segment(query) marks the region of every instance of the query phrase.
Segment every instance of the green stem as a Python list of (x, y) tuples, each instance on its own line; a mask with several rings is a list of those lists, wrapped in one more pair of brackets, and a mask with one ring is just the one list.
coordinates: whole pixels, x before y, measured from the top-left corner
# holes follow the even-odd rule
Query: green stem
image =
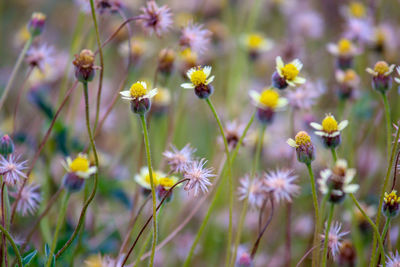
[[(315, 216), (314, 220), (315, 226), (314, 233), (313, 246), (314, 248), (317, 244), (318, 240), (319, 228), (319, 211), (317, 194), (315, 180), (313, 172), (311, 165), (311, 163), (307, 164), (306, 164), (310, 178), (310, 179), (312, 190), (313, 203), (315, 211)], [(312, 263), (313, 261), (313, 266), (315, 266), (317, 260), (318, 250), (314, 250), (313, 252)]]
[(78, 223), (73, 233), (70, 238), (60, 250), (56, 253), (56, 259), (60, 257), (60, 256), (72, 243), (78, 234), (81, 227), (82, 227), (85, 217), (87, 209), (94, 198), (97, 191), (98, 180), (99, 164), (98, 156), (96, 147), (94, 141), (92, 132), (90, 124), (89, 103), (88, 94), (88, 86), (87, 82), (83, 82), (84, 90), (85, 106), (86, 122), (87, 130), (94, 156), (95, 160), (95, 165), (97, 169), (94, 175), (94, 180), (93, 189), (89, 197), (86, 201), (82, 209), (79, 219)]
[(389, 216), (386, 220), (384, 228), (381, 236), (382, 240), (385, 240), (385, 238), (389, 228), (391, 219)]
[[(375, 233), (378, 239), (379, 243), (379, 247), (381, 254), (382, 259), (386, 258), (385, 257), (384, 249), (382, 239), (380, 235), (378, 227), (376, 225), (369, 217), (363, 209), (353, 194), (349, 194), (349, 195), (357, 207), (364, 217), (372, 227), (374, 229), (374, 233)], [(370, 261), (370, 267), (373, 267), (374, 265), (372, 261)], [(383, 261), (383, 266), (385, 267), (385, 261)]]
[(3, 232), (13, 248), (14, 252), (15, 252), (18, 264), (21, 267), (23, 267), (22, 260), (20, 253), (16, 244), (11, 236), (7, 230), (0, 224), (0, 231)]
[(323, 253), (322, 258), (322, 266), (325, 267), (326, 267), (327, 259), (327, 252), (329, 236), (329, 233), (332, 221), (334, 208), (334, 203), (331, 203), (331, 206), (329, 211), (327, 224), (325, 232), (324, 243)]
[(334, 161), (335, 164), (337, 160), (337, 156), (335, 148), (331, 148), (331, 151), (332, 157)]
[(387, 96), (385, 93), (381, 93), (384, 105), (385, 115), (386, 124), (387, 140), (387, 148), (388, 158), (389, 156), (391, 145), (391, 138), (392, 132), (391, 122), (390, 107), (388, 101)]
[(46, 265), (46, 267), (50, 267), (53, 260), (53, 254), (56, 247), (59, 232), (63, 224), (66, 211), (67, 207), (68, 200), (70, 195), (68, 191), (64, 191), (64, 196), (61, 203), (60, 212), (58, 216), (56, 227), (53, 238), (51, 246)]
[(95, 29), (97, 45), (98, 45), (98, 50), (100, 58), (100, 67), (99, 84), (97, 96), (96, 111), (95, 121), (94, 126), (94, 131), (96, 130), (99, 118), (100, 105), (101, 99), (102, 84), (103, 80), (104, 66), (104, 62), (102, 48), (99, 31), (96, 15), (94, 3), (94, 0), (90, 0), (91, 12)]
[(228, 234), (227, 249), (227, 253), (225, 262), (225, 266), (229, 265), (231, 251), (232, 233), (232, 224), (233, 202), (233, 188), (232, 167), (231, 160), (228, 143), (224, 131), (222, 124), (218, 115), (210, 99), (208, 98), (205, 99), (211, 110), (216, 120), (219, 127), (220, 133), (222, 137), (224, 142), (224, 146), (227, 159), (228, 168), (229, 196), (229, 219)]
[(156, 205), (157, 207), (156, 200), (155, 186), (154, 184), (153, 173), (151, 159), (150, 145), (147, 127), (145, 115), (141, 113), (140, 117), (142, 125), (144, 135), (144, 139), (146, 150), (147, 162), (149, 175), (150, 179), (151, 189), (152, 198), (153, 214), (153, 238), (151, 254), (150, 263), (150, 267), (152, 267), (154, 263), (155, 250), (157, 241), (157, 230)]
[(16, 64), (15, 64), (10, 77), (6, 86), (1, 97), (0, 102), (0, 111), (2, 107), (8, 94), (11, 89), (16, 78), (18, 72), (27, 52), (33, 41), (33, 36), (30, 36), (30, 37), (25, 44), (22, 51), (21, 52), (18, 57)]
[[(390, 158), (388, 163), (389, 163), (384, 182), (381, 191), (378, 209), (375, 223), (377, 227), (379, 227), (382, 210), (383, 201), (386, 190), (390, 177), (394, 161), (395, 154), (397, 150), (399, 137), (400, 137), (400, 127), (396, 132), (395, 142), (393, 144), (392, 149), (390, 153)], [(374, 233), (372, 250), (370, 262), (375, 262), (376, 258), (376, 252), (375, 254), (377, 243), (377, 237), (375, 233)]]

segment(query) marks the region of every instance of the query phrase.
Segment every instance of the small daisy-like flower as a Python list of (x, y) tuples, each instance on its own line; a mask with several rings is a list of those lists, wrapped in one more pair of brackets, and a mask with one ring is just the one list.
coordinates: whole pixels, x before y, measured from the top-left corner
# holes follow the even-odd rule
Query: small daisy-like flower
[[(328, 236), (328, 246), (329, 252), (332, 256), (334, 258), (337, 256), (340, 251), (340, 248), (342, 244), (342, 238), (350, 232), (346, 231), (348, 232), (341, 232), (342, 224), (336, 221), (332, 223)], [(325, 238), (325, 233), (321, 235), (323, 245)]]
[(388, 193), (385, 192), (383, 201), (383, 205), (382, 209), (385, 215), (392, 218), (397, 216), (399, 212), (399, 208), (400, 198), (397, 194), (397, 192), (396, 190), (392, 190), (392, 192), (388, 194)]
[(178, 150), (175, 146), (171, 145), (171, 150), (163, 152), (163, 156), (165, 157), (170, 168), (174, 173), (183, 173), (191, 162), (193, 161), (193, 154), (196, 150), (197, 149), (191, 147), (190, 144), (186, 144), (181, 150)]
[(147, 112), (150, 108), (151, 107), (151, 103), (150, 99), (154, 97), (158, 92), (158, 88), (150, 89), (152, 90), (147, 89), (147, 83), (143, 81), (138, 81), (134, 83), (133, 83), (129, 90), (126, 90), (119, 93), (122, 95), (122, 99), (131, 101), (131, 108), (134, 113), (142, 114)]
[(276, 111), (282, 110), (286, 106), (288, 102), (286, 98), (280, 97), (279, 93), (275, 90), (271, 88), (265, 88), (261, 93), (261, 94), (256, 91), (252, 90), (248, 93), (253, 103), (257, 108), (257, 117), (261, 122), (266, 123), (271, 123), (273, 120)]
[(314, 148), (311, 141), (311, 137), (305, 131), (301, 131), (296, 134), (294, 141), (291, 137), (287, 141), (288, 145), (295, 148), (298, 161), (306, 164), (310, 164), (314, 159)]
[(399, 267), (400, 265), (400, 255), (398, 251), (395, 251), (395, 253), (391, 252), (389, 252), (389, 255), (386, 255), (386, 262), (385, 262), (387, 267)]
[(327, 50), (332, 54), (336, 56), (353, 56), (357, 54), (358, 54), (358, 49), (353, 43), (351, 40), (344, 38), (343, 38), (339, 40), (337, 44), (335, 44), (331, 43), (327, 45)]
[(294, 87), (296, 85), (305, 83), (306, 79), (298, 76), (303, 66), (302, 62), (298, 58), (285, 65), (280, 55), (276, 59), (276, 70), (272, 77), (272, 83), (275, 88), (280, 89), (285, 89), (289, 85)]
[(350, 168), (348, 168), (347, 161), (343, 159), (338, 159), (335, 164), (334, 169), (326, 169), (321, 171), (320, 175), (321, 177), (318, 181), (320, 191), (324, 194), (330, 194), (330, 201), (334, 203), (340, 203), (344, 198), (346, 193), (355, 193), (358, 189), (360, 185), (354, 184), (350, 184), (355, 176), (357, 170)]
[(28, 64), (32, 67), (37, 67), (42, 71), (43, 71), (46, 64), (51, 64), (53, 61), (54, 48), (51, 46), (46, 45), (48, 44), (44, 44), (39, 46), (35, 46), (29, 49), (26, 56), (26, 60)]
[[(18, 213), (19, 213), (23, 216), (29, 215), (33, 215), (36, 211), (38, 207), (41, 200), (41, 196), (39, 188), (39, 185), (35, 184), (31, 183), (33, 184), (29, 184), (25, 185), (21, 192), (21, 196), (18, 202), (17, 201), (17, 206), (16, 208)], [(15, 198), (19, 197), (18, 196), (18, 193), (20, 189), (20, 186), (18, 186), (16, 191), (14, 192), (10, 192), (10, 195)]]
[(210, 43), (211, 32), (209, 30), (205, 29), (204, 30), (204, 25), (200, 24), (189, 23), (186, 27), (183, 28), (181, 32), (181, 36), (179, 41), (180, 45), (184, 48), (189, 48), (193, 51), (200, 55), (204, 53), (204, 52), (208, 50)]
[(190, 83), (184, 83), (180, 85), (185, 89), (194, 89), (194, 90), (196, 94), (199, 98), (207, 98), (212, 94), (213, 90), (213, 88), (210, 83), (214, 80), (214, 76), (209, 77), (211, 73), (212, 67), (210, 66), (200, 67), (202, 66), (198, 66), (192, 68), (188, 70), (186, 74), (190, 81)]
[(25, 179), (27, 178), (25, 174), (22, 172), (27, 168), (26, 165), (27, 161), (18, 161), (20, 160), (20, 156), (15, 156), (11, 154), (6, 158), (2, 157), (4, 156), (0, 156), (0, 173), (3, 175), (4, 181), (8, 186), (13, 186), (18, 183), (19, 185), (21, 178)]
[(269, 39), (265, 37), (262, 33), (258, 33), (254, 32), (255, 33), (245, 34), (241, 36), (240, 41), (241, 45), (249, 52), (250, 59), (257, 59), (260, 53), (270, 50), (273, 46), (273, 42)]
[[(172, 198), (172, 193), (174, 192), (170, 192), (168, 196), (168, 190), (170, 189), (178, 182), (179, 178), (175, 176), (163, 176), (165, 177), (160, 177), (158, 180), (158, 185), (156, 188), (156, 193), (159, 200), (163, 199), (166, 195), (166, 201), (169, 202)], [(182, 184), (178, 184), (177, 187), (178, 187)]]
[[(151, 190), (151, 186), (150, 179), (149, 171), (147, 166), (145, 166), (141, 168), (139, 174), (136, 174), (134, 178), (135, 182), (137, 182), (140, 186), (144, 188), (144, 189)], [(152, 172), (153, 176), (153, 183), (156, 188), (160, 183), (160, 179), (167, 176), (162, 172), (160, 171), (154, 171)]]
[(335, 74), (336, 80), (339, 84), (338, 94), (341, 99), (348, 99), (352, 97), (353, 97), (355, 89), (357, 88), (360, 82), (360, 78), (357, 74), (353, 69), (349, 69), (345, 70), (337, 70)]
[(208, 162), (204, 159), (203, 159), (196, 161), (192, 161), (192, 163), (187, 166), (184, 172), (184, 178), (189, 180), (185, 186), (184, 189), (187, 191), (194, 190), (194, 196), (198, 195), (199, 191), (202, 191), (204, 193), (208, 192), (208, 188), (211, 184), (211, 183), (208, 178), (215, 177), (215, 176), (216, 175), (212, 174), (213, 169), (211, 168), (204, 168), (204, 165)]
[(97, 168), (94, 166), (90, 166), (90, 163), (87, 154), (81, 153), (79, 153), (77, 157), (73, 160), (69, 157), (67, 157), (65, 162), (62, 163), (64, 167), (69, 173), (73, 173), (82, 179), (87, 179), (92, 175), (97, 172)]
[(317, 130), (314, 134), (321, 136), (324, 142), (324, 145), (328, 147), (329, 148), (335, 148), (340, 144), (341, 140), (341, 131), (346, 128), (348, 124), (348, 123), (347, 119), (339, 123), (336, 120), (333, 115), (329, 114), (327, 114), (323, 120), (321, 124), (319, 124), (315, 122), (310, 122), (310, 126)]
[(273, 196), (276, 202), (286, 201), (287, 202), (292, 202), (292, 198), (299, 193), (300, 189), (299, 185), (294, 184), (294, 181), (299, 177), (293, 174), (293, 170), (288, 170), (278, 169), (275, 171), (270, 171), (264, 175), (263, 183), (266, 191), (272, 193)]
[(366, 71), (370, 74), (374, 76), (386, 76), (390, 75), (393, 71), (395, 67), (395, 65), (393, 64), (389, 65), (387, 62), (383, 61), (378, 61), (375, 65), (373, 69), (369, 68), (366, 69)]
[(367, 14), (365, 5), (362, 3), (357, 1), (353, 1), (351, 2), (350, 2), (347, 8), (347, 14), (351, 17), (352, 17), (360, 19), (365, 17), (366, 15)]
[(240, 180), (240, 185), (238, 189), (238, 196), (241, 201), (247, 198), (248, 198), (248, 202), (251, 208), (258, 208), (262, 205), (265, 198), (265, 192), (263, 189), (263, 184), (262, 180), (256, 177), (255, 178), (251, 180), (248, 174), (241, 179)]
[(392, 85), (392, 77), (391, 75), (395, 67), (395, 65), (394, 64), (390, 65), (386, 62), (384, 61), (379, 61), (375, 64), (374, 69), (368, 68), (367, 67), (366, 71), (373, 76), (372, 83), (373, 88), (378, 91), (382, 93), (384, 93), (390, 89)]
[(172, 18), (172, 14), (170, 10), (166, 5), (159, 7), (155, 1), (148, 1), (146, 6), (141, 8), (142, 13), (140, 17), (141, 17), (141, 23), (143, 28), (150, 34), (156, 33), (155, 34), (160, 37), (163, 33), (167, 32), (172, 25), (173, 21)]

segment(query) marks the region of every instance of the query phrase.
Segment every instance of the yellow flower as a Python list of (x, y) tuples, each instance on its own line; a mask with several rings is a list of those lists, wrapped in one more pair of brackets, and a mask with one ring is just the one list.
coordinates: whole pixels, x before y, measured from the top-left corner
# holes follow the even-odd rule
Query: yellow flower
[(303, 66), (303, 65), (299, 59), (296, 59), (287, 64), (285, 64), (280, 56), (279, 55), (276, 59), (276, 70), (279, 75), (279, 76), (284, 78), (287, 84), (291, 86), (295, 86), (297, 84), (301, 84), (305, 83), (306, 79), (298, 76), (299, 73)]
[(168, 176), (170, 177), (163, 177), (159, 179), (159, 185), (163, 187), (163, 188), (168, 190), (169, 189), (175, 184), (177, 183), (179, 179), (177, 177), (173, 176)]
[(389, 65), (387, 62), (383, 61), (379, 61), (375, 64), (374, 69), (368, 68), (365, 70), (369, 73), (374, 76), (386, 76), (390, 75), (393, 71), (395, 67), (395, 65), (393, 64), (389, 66)]
[(154, 103), (161, 106), (166, 106), (170, 103), (171, 99), (171, 94), (169, 90), (168, 89), (160, 88), (159, 87), (158, 93), (154, 98)]
[(297, 133), (294, 140), (290, 138), (287, 141), (288, 144), (293, 147), (306, 146), (310, 144), (311, 144), (311, 138), (308, 134), (308, 133), (304, 131), (301, 131)]
[[(134, 180), (141, 186), (146, 189), (151, 189), (150, 177), (148, 169), (148, 167), (143, 167), (140, 169), (140, 173), (135, 175)], [(155, 187), (157, 187), (160, 183), (160, 179), (163, 177), (165, 177), (165, 174), (163, 172), (157, 171), (153, 171), (153, 182)]]
[(334, 55), (345, 56), (351, 56), (357, 54), (358, 54), (359, 50), (357, 48), (349, 39), (343, 38), (339, 40), (337, 44), (333, 44), (333, 43), (328, 44), (327, 48), (330, 53)]
[(268, 108), (272, 110), (282, 109), (283, 107), (287, 105), (287, 99), (285, 98), (280, 97), (278, 93), (273, 89), (271, 88), (267, 88), (262, 91), (261, 94), (256, 91), (252, 90), (249, 93), (250, 97), (252, 101), (257, 107), (264, 108)]
[(241, 36), (240, 41), (243, 46), (247, 49), (251, 51), (266, 51), (271, 49), (273, 45), (272, 41), (271, 40), (264, 37), (263, 34), (259, 33), (249, 33), (251, 34), (246, 34)]
[(90, 164), (87, 154), (81, 153), (79, 153), (77, 157), (73, 160), (69, 157), (67, 157), (65, 162), (63, 162), (64, 168), (69, 172), (75, 173), (78, 176), (83, 179), (87, 179), (88, 178), (93, 174), (97, 172), (97, 168), (94, 166), (91, 167)]
[(211, 84), (210, 83), (214, 80), (214, 76), (209, 77), (211, 73), (211, 66), (207, 66), (203, 67), (198, 66), (192, 68), (188, 70), (187, 75), (190, 81), (190, 83), (184, 83), (180, 86), (186, 89), (192, 89), (198, 86)]
[(147, 89), (147, 85), (146, 82), (142, 81), (138, 81), (135, 83), (133, 83), (130, 89), (120, 92), (121, 96), (122, 94), (122, 99), (127, 100), (141, 100), (147, 98), (149, 99), (155, 96), (158, 92), (157, 88), (150, 90)]
[(354, 17), (359, 18), (365, 17), (366, 13), (366, 9), (364, 5), (360, 2), (351, 2), (349, 5), (349, 11), (350, 15)]
[(400, 197), (397, 196), (397, 192), (398, 191), (394, 190), (389, 194), (385, 192), (384, 197), (384, 203), (394, 205), (396, 203), (400, 203)]
[(319, 124), (314, 122), (310, 123), (311, 127), (312, 127), (317, 130), (315, 133), (317, 135), (327, 137), (333, 137), (338, 136), (343, 129), (347, 127), (348, 123), (347, 119), (343, 121), (338, 124), (338, 123), (332, 114), (327, 114), (325, 118), (323, 119), (322, 124)]

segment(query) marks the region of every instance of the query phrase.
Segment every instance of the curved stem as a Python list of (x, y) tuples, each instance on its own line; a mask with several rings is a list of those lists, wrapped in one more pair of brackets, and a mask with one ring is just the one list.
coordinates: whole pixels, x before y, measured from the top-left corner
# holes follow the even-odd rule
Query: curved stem
[(146, 150), (147, 162), (149, 175), (150, 179), (151, 189), (152, 198), (153, 214), (153, 234), (152, 251), (150, 259), (150, 267), (152, 267), (154, 263), (155, 249), (157, 241), (157, 227), (156, 208), (157, 204), (156, 201), (156, 197), (154, 180), (152, 167), (151, 158), (150, 144), (147, 127), (145, 115), (141, 113), (140, 117), (142, 125), (144, 135), (144, 139)]
[(383, 242), (385, 241), (386, 237), (390, 224), (391, 219), (389, 216), (386, 220), (385, 225), (383, 229), (383, 231), (381, 237)]
[(60, 212), (58, 216), (56, 227), (53, 238), (52, 243), (50, 249), (50, 253), (49, 253), (46, 265), (46, 267), (50, 267), (53, 259), (53, 254), (57, 243), (58, 237), (59, 232), (63, 224), (66, 211), (67, 207), (68, 200), (70, 195), (68, 191), (65, 191), (64, 196), (61, 203)]
[(85, 106), (86, 120), (86, 124), (89, 137), (95, 160), (95, 166), (97, 167), (97, 171), (94, 175), (94, 182), (93, 189), (89, 197), (86, 201), (82, 209), (79, 219), (78, 223), (72, 235), (62, 248), (58, 251), (56, 255), (56, 259), (60, 257), (63, 252), (69, 247), (76, 237), (84, 221), (87, 209), (94, 198), (97, 191), (98, 180), (99, 164), (98, 156), (91, 129), (90, 122), (89, 108), (88, 91), (88, 84), (83, 82), (84, 90)]
[(232, 169), (231, 160), (228, 143), (224, 131), (222, 124), (213, 104), (209, 98), (205, 99), (213, 114), (216, 120), (219, 127), (220, 133), (223, 139), (226, 157), (227, 157), (228, 171), (229, 193), (229, 221), (228, 232), (227, 249), (227, 253), (225, 262), (225, 266), (228, 266), (231, 254), (232, 231), (232, 226), (233, 200), (233, 186)]
[(33, 37), (32, 34), (25, 44), (22, 51), (21, 52), (18, 57), (16, 64), (15, 64), (9, 79), (6, 86), (0, 99), (0, 111), (3, 106), (8, 94), (11, 89), (16, 78), (18, 72), (27, 52), (33, 41)]
[(322, 266), (325, 267), (326, 267), (327, 259), (328, 255), (327, 250), (328, 248), (329, 234), (332, 221), (334, 208), (334, 203), (331, 203), (331, 206), (329, 211), (327, 224), (326, 226), (324, 240), (324, 244), (322, 258)]
[[(318, 241), (319, 227), (319, 222), (318, 224), (319, 216), (319, 211), (317, 194), (315, 180), (312, 168), (310, 163), (306, 164), (310, 178), (311, 185), (312, 189), (312, 193), (313, 203), (315, 211), (314, 221), (315, 225), (314, 233), (313, 246), (316, 246)], [(317, 259), (318, 255), (316, 249), (313, 253), (313, 266), (315, 266)]]
[(398, 170), (397, 169), (399, 166), (400, 152), (399, 150), (396, 157), (395, 166), (393, 177), (393, 180), (391, 190), (392, 192), (394, 189), (396, 184), (397, 172)]
[[(374, 233), (375, 233), (378, 239), (379, 243), (379, 247), (381, 254), (382, 259), (386, 258), (385, 257), (384, 249), (382, 239), (379, 232), (378, 228), (376, 225), (369, 217), (363, 209), (353, 194), (349, 194), (349, 195), (357, 207), (364, 217), (372, 227), (374, 229)], [(374, 265), (372, 261), (370, 263), (370, 267), (373, 267)], [(385, 261), (383, 261), (383, 266), (385, 267)]]
[(331, 151), (332, 157), (334, 161), (335, 164), (337, 160), (337, 156), (335, 148), (331, 148)]
[(17, 262), (20, 267), (23, 267), (22, 260), (20, 253), (16, 244), (11, 236), (7, 230), (0, 224), (0, 231), (3, 232), (13, 248), (15, 255), (16, 253)]

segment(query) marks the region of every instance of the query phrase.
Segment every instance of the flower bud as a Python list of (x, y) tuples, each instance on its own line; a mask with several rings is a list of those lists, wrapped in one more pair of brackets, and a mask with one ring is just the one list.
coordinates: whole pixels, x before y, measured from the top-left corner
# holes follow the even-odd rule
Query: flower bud
[(205, 99), (209, 97), (213, 93), (214, 89), (212, 85), (211, 84), (205, 85), (207, 84), (200, 84), (194, 88), (194, 91), (196, 95), (197, 96), (201, 99)]
[(45, 15), (42, 13), (38, 12), (34, 12), (32, 15), (30, 20), (28, 24), (28, 29), (32, 37), (35, 37), (41, 34), (44, 28), (45, 23), (46, 19), (46, 15)]
[(287, 83), (285, 78), (280, 76), (278, 72), (276, 71), (275, 71), (272, 76), (272, 86), (280, 90), (286, 89), (288, 87), (288, 83)]
[(75, 55), (75, 59), (73, 63), (75, 67), (75, 76), (78, 81), (83, 82), (89, 82), (93, 80), (95, 74), (94, 63), (94, 54), (91, 50), (87, 49), (83, 49), (80, 53), (79, 55)]
[(148, 98), (145, 98), (141, 99), (135, 99), (131, 100), (131, 110), (132, 112), (137, 114), (142, 115), (146, 113), (150, 110), (151, 106), (151, 100)]
[(8, 155), (13, 153), (14, 151), (14, 144), (11, 138), (6, 134), (7, 135), (3, 135), (0, 140), (0, 153), (3, 157), (7, 158)]
[(305, 164), (311, 164), (315, 157), (314, 154), (314, 148), (312, 144), (310, 136), (304, 131), (299, 131), (295, 137), (295, 140), (291, 139), (288, 139), (287, 143), (291, 146), (295, 148), (296, 148), (296, 153), (298, 161)]
[(272, 109), (268, 107), (264, 108), (260, 107), (257, 107), (256, 112), (257, 119), (262, 123), (264, 124), (268, 124), (272, 123), (275, 116), (275, 111)]
[(85, 183), (85, 179), (82, 178), (77, 175), (73, 172), (68, 172), (64, 175), (63, 182), (63, 186), (70, 192), (76, 192), (80, 191), (83, 187)]
[(175, 52), (171, 49), (164, 49), (160, 51), (158, 59), (158, 68), (160, 72), (165, 74), (168, 75), (172, 72), (174, 66), (175, 56)]
[(392, 85), (392, 81), (393, 79), (391, 76), (391, 72), (392, 74), (395, 65), (389, 65), (387, 62), (383, 61), (379, 61), (375, 64), (374, 69), (367, 68), (367, 72), (369, 73), (373, 76), (372, 81), (372, 88), (382, 93), (384, 93), (390, 89)]
[(395, 190), (393, 190), (390, 194), (386, 193), (385, 192), (384, 199), (384, 200), (382, 208), (383, 212), (387, 218), (393, 218), (397, 216), (399, 212), (399, 205), (400, 199), (397, 195), (397, 191)]

